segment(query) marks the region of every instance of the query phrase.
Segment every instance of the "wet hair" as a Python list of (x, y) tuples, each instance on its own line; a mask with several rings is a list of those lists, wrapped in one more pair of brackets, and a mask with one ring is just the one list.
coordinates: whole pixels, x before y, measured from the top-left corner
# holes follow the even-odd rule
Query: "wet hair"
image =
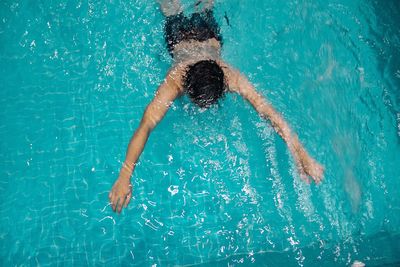
[(201, 108), (207, 108), (218, 101), (224, 94), (225, 88), (224, 74), (222, 69), (215, 61), (211, 60), (203, 60), (197, 62), (189, 67), (186, 73), (184, 81), (184, 87), (186, 92), (189, 96), (191, 100)]

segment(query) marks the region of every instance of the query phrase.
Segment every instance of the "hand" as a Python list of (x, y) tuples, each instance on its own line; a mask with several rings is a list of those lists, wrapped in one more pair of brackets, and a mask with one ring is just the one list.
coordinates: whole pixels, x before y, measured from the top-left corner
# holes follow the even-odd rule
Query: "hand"
[(300, 175), (301, 178), (308, 183), (310, 183), (310, 181), (309, 176), (313, 179), (316, 184), (320, 183), (323, 179), (324, 167), (311, 157), (303, 150), (296, 156), (295, 155), (296, 164), (298, 168)]
[(130, 179), (123, 176), (120, 176), (115, 182), (109, 194), (109, 199), (112, 206), (112, 209), (116, 212), (120, 213), (122, 209), (122, 207), (126, 208), (130, 201), (132, 196), (132, 186), (130, 182)]

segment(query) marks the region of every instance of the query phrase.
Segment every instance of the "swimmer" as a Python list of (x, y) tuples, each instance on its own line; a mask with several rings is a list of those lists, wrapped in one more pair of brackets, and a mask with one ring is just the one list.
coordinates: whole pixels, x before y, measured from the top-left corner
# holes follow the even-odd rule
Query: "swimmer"
[(113, 210), (119, 212), (130, 203), (132, 192), (131, 177), (139, 157), (142, 152), (151, 132), (162, 119), (173, 101), (182, 95), (187, 94), (193, 103), (202, 108), (207, 108), (214, 104), (226, 93), (237, 93), (249, 102), (262, 117), (270, 121), (273, 127), (286, 143), (294, 159), (301, 178), (310, 184), (310, 177), (317, 184), (322, 180), (324, 168), (308, 154), (295, 133), (292, 132), (288, 124), (263, 96), (257, 92), (252, 84), (237, 70), (227, 64), (221, 57), (222, 38), (219, 27), (213, 15), (213, 1), (200, 1), (195, 5), (196, 10), (189, 18), (184, 15), (179, 0), (159, 1), (161, 10), (165, 16), (165, 25), (164, 32), (168, 50), (174, 61), (163, 82), (158, 88), (153, 99), (148, 105), (145, 110), (139, 126), (133, 135), (128, 146), (125, 160), (121, 168), (118, 178), (115, 182), (109, 194), (109, 199)]

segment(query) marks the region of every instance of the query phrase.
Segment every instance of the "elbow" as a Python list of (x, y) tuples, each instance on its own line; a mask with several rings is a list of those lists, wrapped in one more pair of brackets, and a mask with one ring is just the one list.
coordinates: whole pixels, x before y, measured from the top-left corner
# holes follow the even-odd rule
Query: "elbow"
[(164, 115), (164, 112), (160, 112), (160, 110), (156, 107), (150, 105), (150, 106), (147, 107), (143, 115), (141, 123), (141, 127), (142, 127), (147, 130), (145, 131), (151, 132), (157, 125), (162, 119)]
[(149, 134), (155, 127), (156, 126), (156, 122), (150, 117), (148, 116), (144, 116), (140, 124), (140, 128), (145, 131), (145, 132)]

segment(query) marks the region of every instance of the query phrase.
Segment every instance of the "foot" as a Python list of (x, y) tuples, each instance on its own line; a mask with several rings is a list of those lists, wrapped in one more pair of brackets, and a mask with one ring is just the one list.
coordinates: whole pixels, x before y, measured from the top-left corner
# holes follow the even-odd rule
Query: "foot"
[(176, 15), (182, 12), (183, 10), (179, 0), (157, 0), (157, 1), (160, 5), (161, 10), (166, 17)]

